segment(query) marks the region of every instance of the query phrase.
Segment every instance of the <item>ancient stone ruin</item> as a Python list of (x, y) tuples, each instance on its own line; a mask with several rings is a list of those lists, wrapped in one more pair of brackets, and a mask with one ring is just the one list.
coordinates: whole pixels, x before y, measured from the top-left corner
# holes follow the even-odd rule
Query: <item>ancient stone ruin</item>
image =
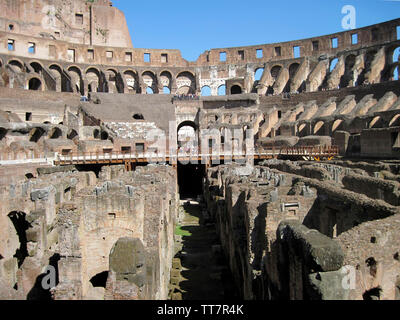
[(400, 19), (362, 28), (308, 39), (254, 46), (207, 50), (195, 61), (185, 61), (178, 50), (133, 48), (124, 14), (108, 0), (85, 1), (81, 0), (18, 0), (0, 2), (0, 221), (0, 300), (141, 300), (220, 299), (235, 298), (252, 300), (400, 300), (400, 83), (397, 77), (400, 61), (395, 52), (400, 46)]

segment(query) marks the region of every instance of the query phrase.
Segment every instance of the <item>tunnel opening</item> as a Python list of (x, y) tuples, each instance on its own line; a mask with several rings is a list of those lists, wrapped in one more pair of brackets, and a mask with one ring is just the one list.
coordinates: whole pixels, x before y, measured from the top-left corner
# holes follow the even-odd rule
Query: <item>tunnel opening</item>
[(203, 179), (205, 172), (205, 166), (200, 164), (178, 164), (177, 173), (178, 171), (178, 182), (181, 199), (196, 198), (202, 194), (202, 187)]
[(99, 273), (94, 276), (90, 279), (90, 281), (94, 288), (95, 287), (101, 287), (106, 288), (106, 285), (108, 277), (109, 272), (108, 271), (104, 271), (104, 272)]

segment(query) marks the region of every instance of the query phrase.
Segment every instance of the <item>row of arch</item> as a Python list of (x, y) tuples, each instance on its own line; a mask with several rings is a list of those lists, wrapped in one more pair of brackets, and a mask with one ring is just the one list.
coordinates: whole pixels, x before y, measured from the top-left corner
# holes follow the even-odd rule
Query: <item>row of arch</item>
[[(150, 70), (146, 70), (140, 73), (132, 69), (128, 69), (121, 72), (114, 68), (108, 68), (104, 71), (94, 66), (90, 66), (83, 70), (74, 64), (65, 69), (56, 63), (49, 64), (47, 71), (41, 63), (35, 60), (27, 64), (15, 57), (6, 62), (17, 72), (27, 72), (28, 76), (24, 88), (32, 90), (50, 90), (62, 92), (79, 92), (83, 95), (89, 92), (134, 93), (145, 93), (150, 94), (155, 93), (196, 94), (196, 75), (191, 71), (183, 71), (174, 76), (172, 72), (165, 70), (158, 73)], [(398, 80), (400, 46), (394, 45), (386, 48), (386, 57), (387, 65), (382, 75), (382, 81)], [(355, 53), (350, 53), (345, 58), (345, 71), (341, 78), (339, 87), (349, 87), (352, 76), (352, 70), (356, 62), (357, 57)], [(358, 79), (352, 85), (362, 84), (376, 54), (379, 49), (374, 49), (366, 52), (363, 71), (358, 75)], [(266, 94), (274, 94), (273, 86), (283, 70), (283, 65), (275, 64), (270, 70), (272, 82), (268, 89)], [(290, 83), (295, 76), (300, 66), (299, 62), (294, 62), (288, 67), (289, 79), (282, 92), (290, 92)], [(264, 68), (259, 66), (254, 72), (254, 83), (253, 92), (263, 76)], [(339, 61), (338, 57), (332, 57), (329, 61), (329, 72), (332, 73)], [(201, 91), (203, 96), (211, 95), (211, 90), (209, 86), (202, 86)], [(222, 84), (218, 89), (218, 95), (226, 95), (226, 87)], [(48, 71), (56, 82), (54, 83), (45, 75)], [(319, 89), (326, 88), (327, 76)], [(300, 87), (298, 91), (303, 91), (304, 87)], [(4, 65), (0, 58), (0, 66)]]
[[(382, 81), (399, 80), (399, 66), (400, 46), (391, 46), (386, 49), (386, 67), (382, 74)], [(352, 74), (353, 68), (356, 62), (357, 57), (355, 53), (351, 53), (344, 58), (345, 70), (343, 75), (341, 79), (339, 87), (348, 87)], [(364, 62), (364, 66), (363, 70), (357, 79), (354, 85), (362, 84), (365, 80), (365, 76), (370, 68), (373, 61), (379, 50), (376, 49), (366, 52)], [(329, 66), (329, 72), (333, 72), (337, 65), (340, 60), (336, 57), (330, 59)]]
[[(299, 124), (298, 129), (298, 136), (305, 136), (310, 134), (313, 135), (323, 136), (328, 135), (332, 135), (335, 131), (342, 130), (347, 131), (348, 128), (345, 127), (345, 119), (335, 119), (331, 124), (330, 128), (327, 128), (328, 123), (322, 120), (314, 122), (312, 126), (311, 132), (307, 132), (306, 127), (307, 129), (307, 123), (303, 123)], [(400, 114), (396, 114), (388, 121), (384, 119), (380, 116), (376, 116), (369, 120), (367, 126), (368, 129), (381, 128), (395, 127), (400, 126)]]
[[(141, 72), (131, 69), (120, 71), (114, 68), (108, 68), (103, 71), (94, 66), (90, 66), (83, 70), (76, 65), (71, 65), (65, 68), (56, 63), (52, 63), (46, 69), (39, 61), (33, 61), (28, 64), (26, 64), (17, 58), (12, 58), (7, 63), (17, 73), (26, 73), (28, 77), (25, 88), (33, 90), (49, 90), (63, 92), (78, 92), (83, 95), (90, 92), (131, 93), (164, 93), (169, 94), (174, 91), (177, 94), (194, 94), (196, 91), (196, 77), (194, 73), (188, 70), (179, 72), (175, 77), (173, 73), (167, 70), (162, 71), (158, 74), (150, 70), (146, 70)], [(52, 84), (51, 78), (56, 82)], [(0, 66), (4, 65), (0, 60)]]

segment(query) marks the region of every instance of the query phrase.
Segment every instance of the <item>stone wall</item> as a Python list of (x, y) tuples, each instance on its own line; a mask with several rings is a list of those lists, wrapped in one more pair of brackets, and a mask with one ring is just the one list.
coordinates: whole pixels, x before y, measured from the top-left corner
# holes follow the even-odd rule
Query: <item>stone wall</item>
[[(280, 299), (304, 300), (314, 299), (333, 300), (362, 299), (370, 295), (367, 291), (374, 288), (365, 288), (358, 275), (351, 288), (344, 284), (350, 271), (357, 270), (357, 266), (363, 258), (355, 250), (363, 251), (365, 246), (361, 243), (353, 242), (342, 245), (342, 239), (351, 239), (349, 235), (358, 232), (360, 238), (377, 239), (369, 225), (377, 225), (386, 220), (395, 219), (399, 213), (399, 209), (382, 200), (373, 200), (364, 195), (343, 188), (342, 183), (352, 172), (341, 167), (322, 164), (311, 166), (303, 163), (295, 164), (273, 161), (267, 161), (261, 165), (253, 167), (228, 166), (224, 165), (208, 169), (204, 191), (204, 196), (211, 217), (215, 219), (219, 236), (237, 287), (242, 297), (246, 299)], [(385, 293), (380, 298), (395, 299), (396, 273), (393, 268), (399, 260), (393, 259), (395, 248), (391, 243), (388, 250), (382, 248), (379, 254), (379, 263), (390, 266), (388, 272), (379, 269), (384, 279)], [(394, 236), (396, 225), (381, 224), (381, 228), (388, 228), (388, 234)], [(377, 231), (384, 241), (388, 241), (383, 231)], [(378, 188), (370, 183), (367, 188)], [(373, 255), (373, 246), (368, 254)]]
[[(64, 170), (60, 168), (41, 168), (37, 177), (21, 180), (0, 186), (1, 203), (0, 208), (0, 280), (7, 285), (2, 289), (0, 298), (7, 299), (95, 299), (167, 299), (169, 279), (172, 265), (175, 221), (179, 204), (176, 171), (170, 166), (151, 166), (139, 168), (134, 172), (125, 172), (124, 166), (104, 167), (97, 178), (93, 172), (77, 172), (71, 165)], [(139, 260), (125, 261), (113, 248), (124, 239), (128, 239), (126, 243), (134, 243), (134, 248), (139, 248)], [(57, 281), (51, 291), (42, 289), (42, 281), (48, 271), (48, 266), (53, 266), (56, 273)], [(129, 277), (125, 284), (125, 273), (118, 271), (122, 259), (125, 267), (135, 273), (144, 275), (139, 282)], [(134, 249), (127, 254), (136, 257)]]
[[(76, 253), (72, 252), (60, 253), (61, 265), (65, 265), (66, 269), (60, 270), (60, 283), (54, 291), (55, 299), (166, 299), (168, 295), (168, 287), (173, 255), (173, 235), (178, 206), (176, 178), (176, 173), (171, 167), (159, 166), (138, 168), (134, 173), (125, 173), (116, 167), (112, 169), (104, 169), (101, 174), (101, 182), (94, 188), (84, 190), (75, 199), (75, 204), (72, 210), (66, 212), (68, 219), (76, 219), (75, 227), (61, 224), (57, 227), (60, 240), (60, 247), (68, 246), (72, 238), (76, 244)], [(103, 273), (107, 273), (107, 282), (101, 286), (93, 284), (93, 278)], [(72, 275), (67, 268), (71, 261), (79, 267)], [(64, 215), (62, 208), (59, 214)]]

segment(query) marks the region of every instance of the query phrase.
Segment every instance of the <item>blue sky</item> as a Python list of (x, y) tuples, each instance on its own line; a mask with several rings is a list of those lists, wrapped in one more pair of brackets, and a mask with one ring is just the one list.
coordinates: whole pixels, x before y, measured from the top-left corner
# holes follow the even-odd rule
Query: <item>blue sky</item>
[(264, 0), (204, 0), (200, 1), (186, 0), (155, 0), (151, 1), (125, 0), (113, 0), (113, 5), (125, 13), (134, 48), (173, 49), (179, 49), (185, 59), (192, 61), (196, 60), (200, 54), (209, 49), (262, 44), (300, 39), (343, 31), (341, 23), (344, 16), (341, 12), (343, 5), (353, 5), (356, 10), (356, 27), (358, 28), (398, 18), (400, 17), (400, 1), (370, 0), (281, 0), (276, 1)]

